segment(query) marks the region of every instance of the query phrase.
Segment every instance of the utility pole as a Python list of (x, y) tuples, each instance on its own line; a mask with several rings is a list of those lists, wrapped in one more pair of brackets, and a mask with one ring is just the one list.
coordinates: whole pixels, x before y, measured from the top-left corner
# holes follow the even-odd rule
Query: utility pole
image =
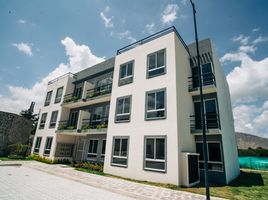
[(210, 193), (208, 175), (208, 156), (207, 149), (206, 130), (206, 124), (204, 112), (204, 108), (203, 89), (203, 82), (201, 73), (200, 58), (199, 47), (197, 30), (196, 19), (196, 15), (195, 4), (190, 0), (192, 7), (193, 11), (194, 23), (195, 33), (196, 49), (197, 53), (198, 71), (199, 85), (200, 91), (200, 95), (201, 113), (201, 123), (202, 127), (203, 145), (204, 163), (204, 173), (205, 181), (206, 195), (206, 199), (209, 200), (210, 200)]

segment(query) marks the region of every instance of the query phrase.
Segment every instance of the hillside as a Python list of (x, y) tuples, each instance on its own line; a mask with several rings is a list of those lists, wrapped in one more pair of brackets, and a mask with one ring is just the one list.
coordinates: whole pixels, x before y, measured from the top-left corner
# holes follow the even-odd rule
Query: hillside
[(238, 149), (248, 149), (249, 147), (253, 149), (255, 149), (259, 147), (266, 149), (268, 149), (268, 138), (259, 137), (254, 135), (244, 133), (236, 132), (237, 143)]

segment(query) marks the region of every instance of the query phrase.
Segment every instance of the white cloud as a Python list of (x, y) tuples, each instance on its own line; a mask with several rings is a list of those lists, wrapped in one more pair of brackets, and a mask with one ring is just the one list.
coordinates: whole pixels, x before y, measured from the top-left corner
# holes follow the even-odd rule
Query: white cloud
[(169, 25), (175, 21), (177, 17), (177, 12), (179, 9), (178, 5), (176, 4), (168, 4), (165, 8), (162, 14), (162, 23), (165, 25)]
[(22, 24), (26, 24), (26, 20), (20, 19), (19, 18), (18, 23)]
[(32, 50), (30, 44), (21, 42), (22, 43), (13, 43), (12, 46), (16, 47), (18, 50), (29, 56), (32, 56), (33, 55)]
[(149, 34), (153, 34), (155, 31), (155, 23), (153, 22), (150, 24), (146, 24), (145, 29), (146, 27), (146, 29)]
[(259, 37), (255, 39), (252, 43), (256, 45), (256, 44), (266, 42), (268, 42), (268, 37), (264, 37), (260, 36)]
[(248, 45), (246, 46), (240, 46), (239, 49), (240, 52), (249, 53), (254, 53), (257, 49), (258, 48), (252, 45)]
[(184, 5), (186, 5), (189, 0), (181, 0), (181, 4)]
[(23, 109), (28, 108), (32, 100), (36, 102), (35, 111), (36, 111), (43, 105), (44, 97), (48, 81), (60, 76), (68, 72), (74, 73), (91, 66), (104, 60), (102, 57), (98, 57), (92, 53), (89, 47), (85, 45), (76, 44), (71, 38), (67, 37), (61, 41), (65, 48), (66, 55), (68, 56), (68, 63), (60, 63), (58, 67), (57, 67), (45, 77), (40, 80), (34, 84), (31, 88), (25, 88), (25, 87), (9, 85), (7, 86), (9, 93), (8, 95), (0, 95), (0, 110), (18, 113)]
[(235, 42), (239, 42), (243, 45), (247, 45), (249, 42), (250, 36), (245, 36), (242, 34), (240, 34), (240, 35), (233, 38), (232, 41)]
[(100, 12), (100, 16), (103, 21), (106, 28), (112, 28), (114, 25), (112, 21), (113, 20), (113, 16), (109, 18), (108, 16), (107, 18), (107, 14), (110, 10), (110, 7), (108, 6), (106, 6), (103, 12)]
[(111, 32), (111, 36), (115, 35), (120, 39), (126, 39), (131, 43), (138, 41), (134, 38), (129, 30), (127, 30), (123, 32), (119, 32), (117, 33)]
[(252, 32), (256, 32), (260, 31), (260, 28), (256, 28), (252, 29)]

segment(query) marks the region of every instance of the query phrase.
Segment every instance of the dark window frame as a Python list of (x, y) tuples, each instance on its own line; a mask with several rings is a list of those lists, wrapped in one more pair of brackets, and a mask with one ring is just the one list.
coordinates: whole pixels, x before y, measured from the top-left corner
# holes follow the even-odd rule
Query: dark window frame
[[(133, 82), (134, 76), (134, 66), (135, 62), (136, 61), (132, 60), (130, 61), (129, 61), (120, 65), (119, 71), (119, 75), (118, 86), (121, 86), (129, 84)], [(125, 66), (126, 66), (126, 76), (122, 78), (121, 79), (122, 71), (122, 67)], [(132, 64), (132, 73), (131, 75), (127, 75), (128, 70), (129, 66), (129, 64)]]
[[(126, 96), (118, 97), (116, 100), (115, 120), (114, 119), (115, 123), (119, 123), (130, 122), (131, 118), (131, 114), (132, 100), (132, 95), (128, 95)], [(123, 101), (125, 105), (125, 100), (127, 98), (129, 98), (129, 113), (124, 113), (124, 109), (125, 107), (123, 104), (123, 113), (117, 113), (118, 109), (118, 108), (119, 104), (118, 106), (120, 100), (123, 99), (124, 101)], [(123, 116), (127, 116), (128, 114), (129, 118), (130, 119), (123, 120), (119, 120), (118, 117)]]
[[(167, 136), (165, 135), (145, 135), (144, 138), (144, 148), (143, 169), (147, 171), (151, 171), (165, 173), (167, 172)], [(157, 146), (156, 141), (158, 139), (164, 139), (164, 159), (156, 159), (156, 151), (157, 153), (156, 146)], [(147, 158), (147, 139), (153, 139), (154, 141), (154, 158)], [(153, 162), (163, 162), (164, 164), (164, 170), (159, 169), (155, 168), (146, 167), (146, 161)]]
[(52, 144), (53, 142), (53, 137), (46, 137), (46, 141), (43, 154), (45, 156), (50, 156)]
[[(162, 88), (158, 89), (149, 91), (146, 92), (145, 97), (145, 120), (148, 121), (153, 120), (157, 120), (166, 119), (167, 117), (167, 92), (166, 88)], [(158, 92), (161, 92), (164, 91), (164, 108), (160, 109), (148, 110), (148, 95), (154, 93), (156, 94)], [(158, 117), (151, 117), (151, 118), (147, 116), (149, 110), (150, 113), (151, 112), (155, 112), (164, 111), (164, 116)], [(155, 96), (155, 108), (156, 106), (156, 95)]]
[(34, 149), (33, 153), (35, 154), (39, 154), (41, 144), (42, 140), (42, 137), (36, 137)]
[[(49, 128), (55, 128), (56, 126), (58, 115), (58, 110), (54, 111), (52, 111), (50, 119)], [(55, 121), (51, 121), (53, 120), (53, 114), (56, 113)]]
[[(96, 161), (98, 156), (98, 155), (99, 139), (90, 139), (89, 142), (88, 150), (87, 159), (89, 160)], [(96, 144), (96, 152), (94, 152), (95, 148), (94, 148), (95, 146)], [(92, 147), (90, 146), (91, 144), (91, 140), (92, 142)]]
[[(63, 95), (63, 91), (64, 87), (63, 86), (58, 88), (57, 89), (55, 98), (54, 103), (55, 104), (60, 103)], [(59, 95), (59, 91), (62, 90), (60, 97)]]
[[(148, 79), (159, 76), (166, 74), (166, 67), (167, 69), (166, 60), (166, 48), (164, 48), (154, 52), (147, 55), (147, 66), (146, 75), (147, 79)], [(157, 65), (158, 60), (157, 62), (158, 53), (162, 51), (164, 51), (164, 65), (159, 67), (157, 67), (158, 63)], [(153, 69), (149, 69), (150, 61), (150, 56), (154, 56), (153, 55), (155, 56), (155, 67)], [(148, 74), (152, 71), (158, 70), (160, 69), (163, 68), (164, 70), (163, 72), (156, 74), (152, 75)]]
[(52, 98), (53, 90), (49, 91), (48, 91), (46, 95), (44, 106), (49, 106)]
[[(129, 149), (129, 143), (130, 137), (128, 136), (113, 136), (112, 150), (111, 157), (111, 166), (122, 167), (127, 168), (128, 166)], [(121, 156), (120, 154), (122, 153), (121, 148), (122, 150), (122, 141), (123, 139), (127, 139), (127, 143), (126, 156)], [(120, 139), (120, 144), (119, 157), (118, 155), (114, 155), (115, 151), (115, 140), (118, 140), (116, 139)], [(124, 159), (126, 160), (126, 165), (116, 163), (112, 160), (115, 158)]]
[[(40, 117), (39, 129), (44, 129), (45, 127), (47, 116), (47, 111), (46, 113), (42, 113), (41, 118)], [(44, 116), (46, 117), (43, 117)]]

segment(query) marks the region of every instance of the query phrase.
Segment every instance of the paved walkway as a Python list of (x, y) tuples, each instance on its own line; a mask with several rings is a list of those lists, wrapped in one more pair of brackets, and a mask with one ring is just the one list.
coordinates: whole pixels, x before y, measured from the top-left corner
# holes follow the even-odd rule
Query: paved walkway
[[(75, 182), (78, 184), (89, 187), (89, 192), (93, 188), (101, 190), (114, 195), (119, 195), (119, 197), (108, 195), (109, 199), (125, 199), (132, 198), (144, 200), (186, 200), (205, 199), (205, 197), (201, 195), (180, 191), (171, 190), (169, 189), (151, 186), (137, 183), (115, 178), (107, 177), (81, 172), (69, 167), (62, 165), (50, 165), (38, 162), (32, 161), (2, 161), (0, 164), (4, 162), (6, 164), (15, 164), (21, 163), (24, 170), (28, 169), (34, 171), (45, 172), (49, 174), (51, 179), (51, 175), (55, 175), (57, 178), (61, 178), (61, 181), (52, 182), (48, 181), (47, 185), (55, 185), (61, 184), (62, 180)], [(106, 199), (107, 196), (104, 195), (103, 197), (95, 198), (93, 199)], [(4, 167), (0, 167), (0, 175), (2, 178), (1, 169)], [(0, 182), (0, 189), (4, 183)], [(0, 190), (0, 194), (4, 191)], [(96, 195), (99, 191), (95, 191)], [(218, 198), (211, 198), (214, 199), (220, 199)], [(50, 193), (49, 189), (47, 192)], [(36, 178), (39, 179), (39, 177)]]

